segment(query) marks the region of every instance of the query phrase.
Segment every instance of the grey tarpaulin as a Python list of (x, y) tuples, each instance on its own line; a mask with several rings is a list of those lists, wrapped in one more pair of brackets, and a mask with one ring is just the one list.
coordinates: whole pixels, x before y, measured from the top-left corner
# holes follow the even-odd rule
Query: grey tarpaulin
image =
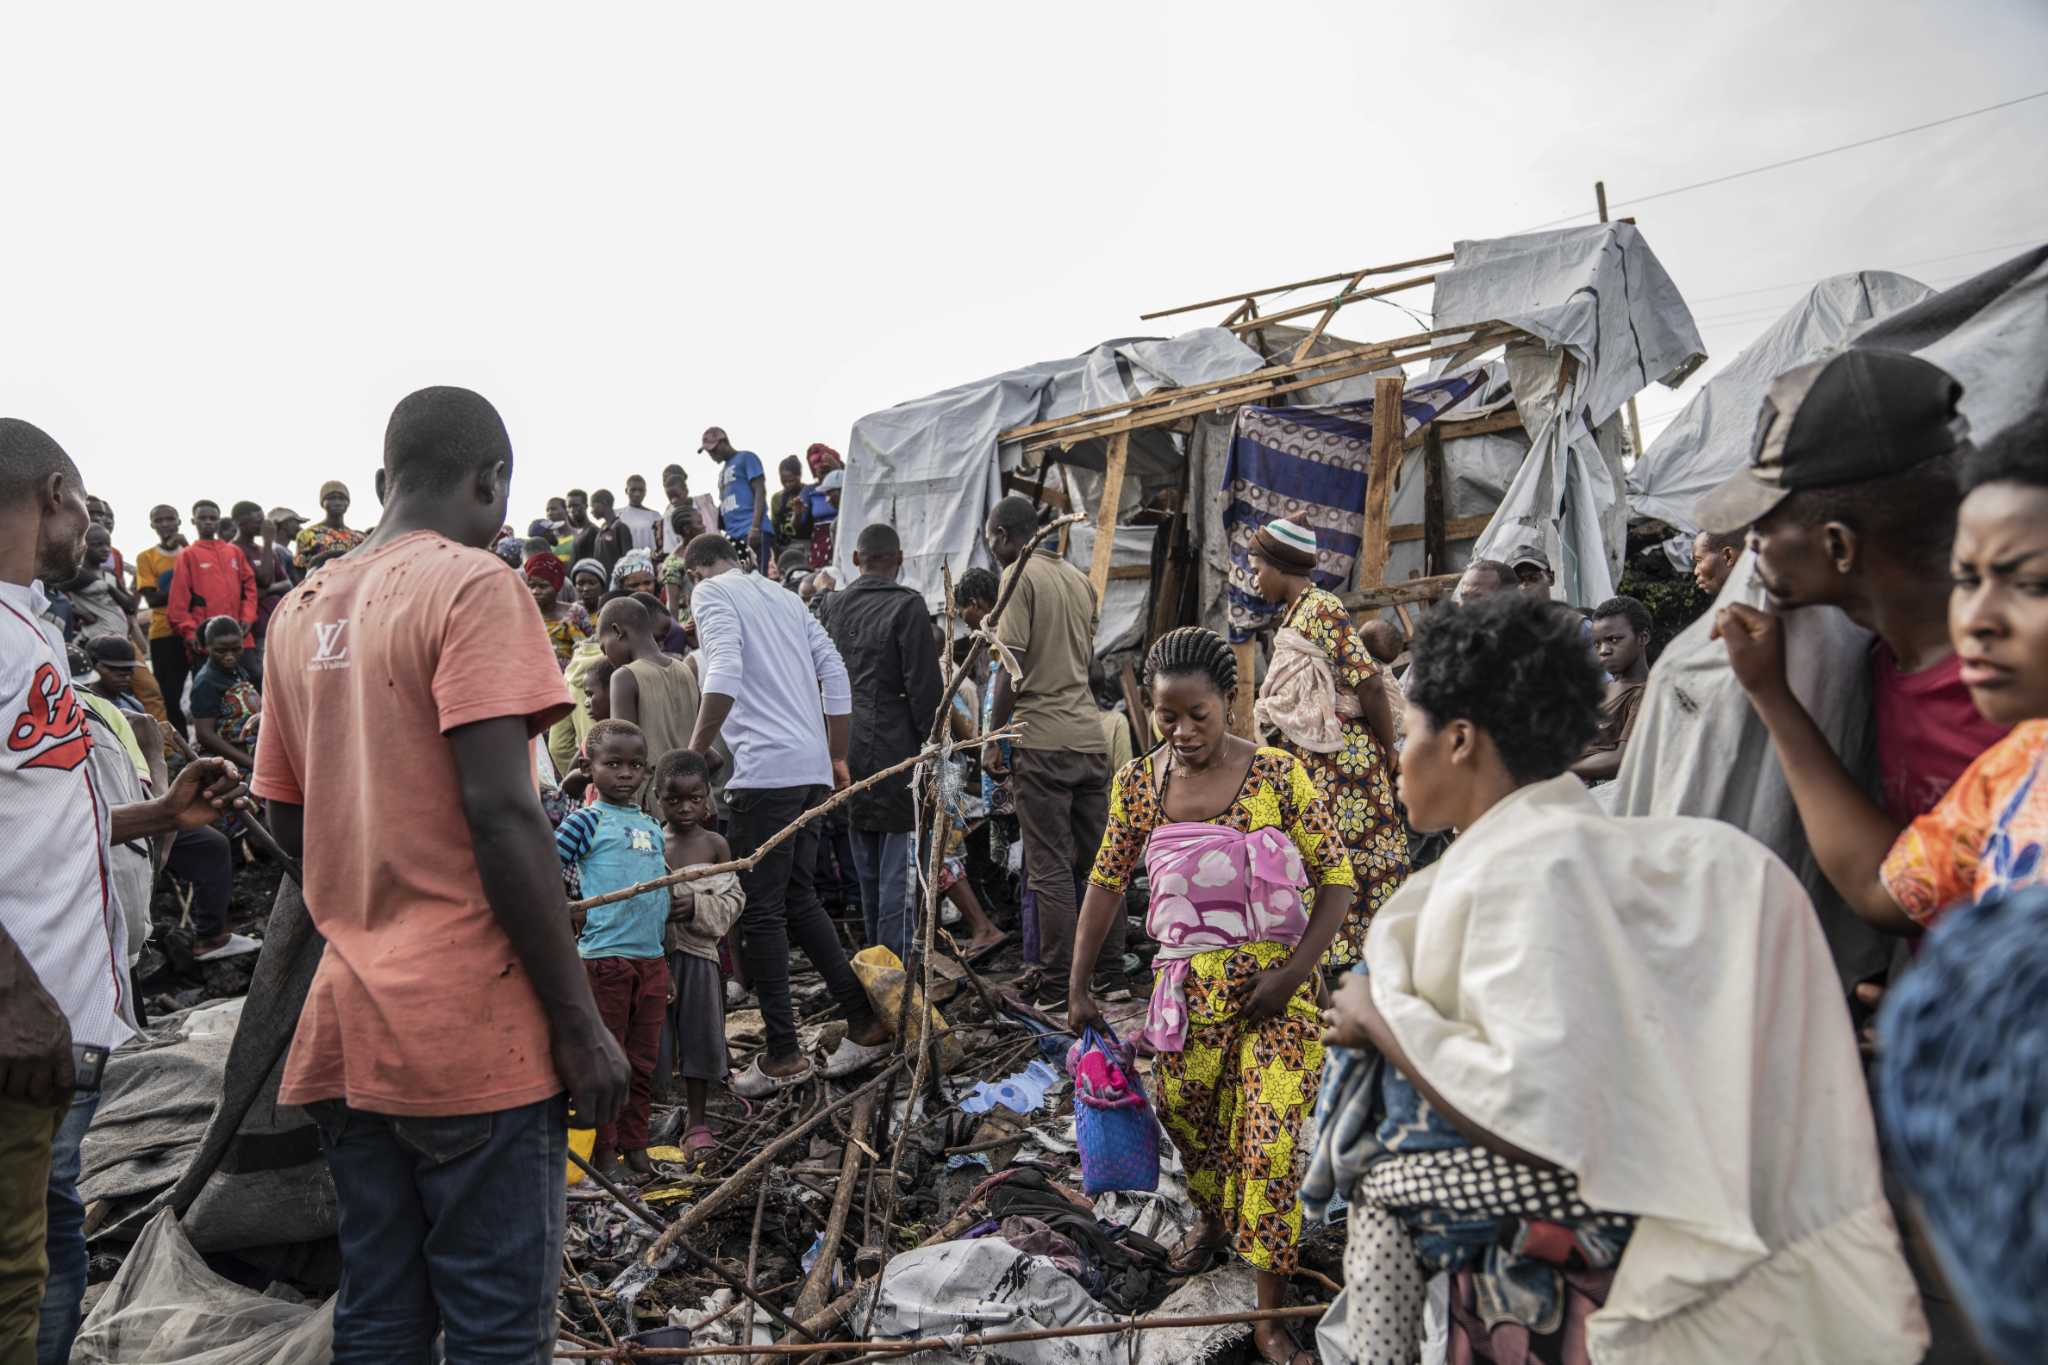
[[(317, 1187), (329, 1178), (308, 1119), (296, 1108), (278, 1105), (276, 1097), (284, 1059), (325, 943), (308, 917), (298, 886), (287, 877), (280, 885), (264, 935), (264, 943), (227, 1057), (218, 1093), (220, 1102), (183, 1171), (164, 1171), (162, 1183), (177, 1182), (159, 1201), (109, 1227), (132, 1234), (159, 1205), (191, 1214), (194, 1236), (218, 1223), (229, 1245), (246, 1245), (244, 1224), (264, 1214), (262, 1202), (248, 1198), (250, 1177), (266, 1182), (304, 1180), (309, 1199), (324, 1197), (326, 1209), (332, 1210), (332, 1186)], [(289, 1240), (297, 1231), (270, 1236), (269, 1241)]]
[[(871, 1338), (879, 1340), (942, 1336), (979, 1331), (996, 1332), (1110, 1322), (1114, 1318), (1072, 1278), (1045, 1258), (1020, 1252), (996, 1237), (946, 1242), (900, 1254), (889, 1262), (875, 1291), (878, 1297)], [(1126, 1360), (1126, 1345), (1116, 1334), (1000, 1344), (974, 1351), (924, 1352), (905, 1358), (914, 1361), (1014, 1362), (1018, 1365), (1109, 1365)]]
[[(1234, 377), (1261, 367), (1260, 355), (1223, 329), (1212, 326), (1167, 339), (1131, 339), (1104, 343), (1077, 356), (1034, 364), (897, 405), (857, 420), (848, 442), (841, 523), (856, 529), (877, 521), (894, 525), (904, 543), (903, 582), (922, 591), (935, 612), (943, 598), (941, 567), (949, 563), (956, 577), (968, 567), (990, 563), (980, 532), (987, 510), (1001, 497), (1002, 458), (996, 437), (1004, 430), (1183, 385)], [(834, 570), (844, 582), (852, 579), (853, 534), (839, 536)], [(1086, 452), (1076, 451), (1073, 458), (1086, 464)]]
[(173, 1213), (166, 1208), (147, 1225), (116, 1276), (84, 1322), (70, 1358), (75, 1365), (324, 1365), (333, 1355), (333, 1298), (317, 1306), (243, 1287), (212, 1272), (191, 1245)]
[[(1892, 942), (1849, 909), (1818, 869), (1771, 740), (1729, 667), (1724, 643), (1711, 637), (1712, 610), (1677, 635), (1652, 669), (1642, 705), (1610, 799), (1615, 815), (1704, 816), (1728, 822), (1765, 844), (1794, 871), (1810, 896), (1845, 986), (1882, 973), (1890, 959)], [(1854, 778), (1875, 793), (1869, 654), (1871, 637), (1835, 608), (1816, 606), (1786, 613), (1783, 620), (1787, 674), (1793, 691)], [(1716, 602), (1763, 606), (1766, 598), (1756, 577), (1754, 554), (1745, 554), (1733, 569)]]
[(1532, 448), (1474, 553), (1498, 559), (1522, 544), (1537, 543), (1549, 552), (1564, 598), (1586, 605), (1611, 596), (1625, 542), (1627, 507), (1615, 416), (1629, 398), (1654, 381), (1676, 386), (1705, 358), (1704, 348), (1684, 299), (1633, 225), (1611, 223), (1456, 244), (1454, 265), (1437, 276), (1433, 305), (1437, 327), (1500, 321), (1529, 334), (1506, 347), (1506, 372)]
[(1693, 510), (1697, 499), (1743, 468), (1748, 462), (1764, 391), (1779, 374), (1841, 350), (1864, 325), (1929, 297), (1935, 291), (1902, 275), (1880, 270), (1832, 276), (1819, 282), (1700, 389), (1650, 445), (1628, 474), (1629, 507), (1634, 516), (1660, 519), (1688, 536), (1699, 529)]

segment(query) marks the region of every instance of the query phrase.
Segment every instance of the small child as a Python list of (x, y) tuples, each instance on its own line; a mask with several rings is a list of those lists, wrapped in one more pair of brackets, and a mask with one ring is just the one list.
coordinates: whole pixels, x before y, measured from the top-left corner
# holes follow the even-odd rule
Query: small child
[[(625, 1053), (632, 1070), (629, 1100), (614, 1122), (599, 1127), (591, 1164), (613, 1179), (644, 1179), (653, 1173), (646, 1152), (652, 1089), (669, 986), (663, 939), (669, 908), (669, 893), (659, 888), (622, 901), (588, 910), (577, 944), (602, 1019)], [(647, 769), (646, 741), (639, 728), (610, 719), (593, 727), (586, 740), (596, 801), (566, 815), (555, 833), (561, 862), (577, 866), (583, 897), (597, 897), (665, 875), (661, 829), (636, 803)]]
[[(674, 985), (670, 1020), (677, 1066), (684, 1079), (687, 1111), (682, 1149), (693, 1160), (716, 1146), (706, 1111), (709, 1082), (723, 1081), (728, 1071), (723, 998), (717, 960), (719, 941), (738, 919), (746, 902), (736, 873), (726, 872), (670, 887)], [(662, 757), (654, 778), (658, 804), (667, 828), (665, 855), (670, 870), (726, 862), (732, 857), (726, 839), (711, 828), (710, 774), (703, 756), (691, 750), (676, 750)]]

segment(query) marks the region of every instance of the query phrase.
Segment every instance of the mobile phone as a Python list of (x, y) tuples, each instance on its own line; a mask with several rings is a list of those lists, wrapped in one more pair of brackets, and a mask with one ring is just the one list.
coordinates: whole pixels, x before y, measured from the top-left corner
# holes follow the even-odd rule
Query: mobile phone
[(96, 1091), (101, 1088), (103, 1071), (108, 1057), (108, 1049), (102, 1045), (74, 1044), (72, 1048), (74, 1067), (73, 1090), (79, 1092)]

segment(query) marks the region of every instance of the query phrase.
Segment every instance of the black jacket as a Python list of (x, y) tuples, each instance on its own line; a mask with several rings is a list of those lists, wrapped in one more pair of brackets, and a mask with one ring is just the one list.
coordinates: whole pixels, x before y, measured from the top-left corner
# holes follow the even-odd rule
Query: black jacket
[[(834, 594), (823, 621), (848, 670), (852, 699), (849, 769), (857, 781), (917, 753), (928, 738), (942, 691), (937, 644), (923, 595), (910, 588), (864, 575)], [(911, 774), (907, 772), (854, 796), (849, 803), (851, 825), (858, 830), (909, 833), (914, 827)]]

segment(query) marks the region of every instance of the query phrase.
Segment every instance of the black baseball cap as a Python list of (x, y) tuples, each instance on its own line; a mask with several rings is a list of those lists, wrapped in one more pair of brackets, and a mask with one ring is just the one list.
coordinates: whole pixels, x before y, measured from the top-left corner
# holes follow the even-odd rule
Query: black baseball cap
[(1897, 474), (1923, 462), (1967, 447), (1968, 423), (1956, 408), (1963, 389), (1952, 375), (1932, 363), (1901, 351), (1853, 350), (1788, 371), (1772, 382), (1763, 401), (1748, 467), (1700, 498), (1695, 511), (1702, 531), (1728, 535), (1748, 528), (1794, 491), (1850, 484)]
[(118, 637), (100, 637), (91, 641), (88, 646), (88, 653), (95, 664), (123, 667), (133, 667), (138, 665), (139, 661), (132, 643), (126, 639)]

